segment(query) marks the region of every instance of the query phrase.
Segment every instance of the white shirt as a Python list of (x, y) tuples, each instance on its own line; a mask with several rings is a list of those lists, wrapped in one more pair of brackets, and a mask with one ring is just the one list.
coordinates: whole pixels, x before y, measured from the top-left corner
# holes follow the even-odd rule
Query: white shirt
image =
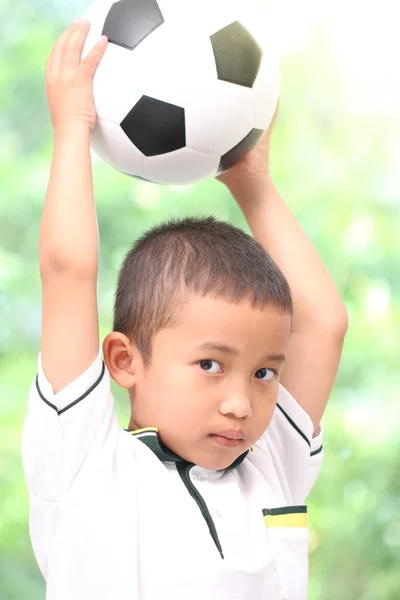
[(129, 434), (120, 427), (115, 414), (109, 374), (100, 353), (92, 366), (75, 381), (55, 395), (44, 374), (39, 354), (37, 378), (30, 388), (29, 407), (23, 433), (23, 463), (30, 496), (30, 530), (34, 553), (47, 584), (47, 600), (157, 600), (162, 597), (173, 600), (306, 600), (308, 575), (308, 534), (305, 501), (317, 477), (322, 459), (322, 433), (314, 439), (311, 419), (284, 388), (280, 385), (277, 407), (270, 425), (252, 449), (224, 471), (210, 471), (184, 462), (161, 444), (155, 427)]

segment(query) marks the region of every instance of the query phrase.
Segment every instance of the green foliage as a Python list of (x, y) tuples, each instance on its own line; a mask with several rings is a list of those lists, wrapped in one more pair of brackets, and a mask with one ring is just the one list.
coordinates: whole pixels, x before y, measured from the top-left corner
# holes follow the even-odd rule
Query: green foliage
[[(337, 382), (325, 418), (325, 465), (310, 498), (310, 600), (398, 600), (400, 593), (398, 566), (400, 558), (400, 444), (397, 433), (400, 424), (399, 385), (400, 280), (398, 273), (400, 211), (396, 195), (395, 158), (400, 129), (392, 114), (382, 114), (374, 107), (361, 108), (337, 62), (327, 31), (316, 29), (304, 48), (282, 60), (282, 93), (281, 112), (273, 142), (272, 171), (280, 190), (318, 250), (348, 307), (350, 325)], [(31, 550), (28, 528), (28, 500), (20, 460), (20, 440), (29, 387), (35, 375), (40, 331), (40, 285), (37, 262), (37, 247), (41, 210), (47, 183), (53, 139), (44, 94), (44, 64), (56, 36), (87, 4), (68, 8), (60, 2), (4, 1), (0, 5), (3, 53), (0, 75), (0, 177), (3, 185), (0, 203), (0, 423), (0, 600), (44, 599), (44, 585)], [(130, 179), (94, 158), (95, 187), (101, 236), (99, 292), (101, 331), (104, 336), (111, 328), (111, 308), (118, 267), (128, 248), (141, 231), (168, 217), (210, 213), (248, 229), (238, 207), (222, 185), (215, 181), (184, 188), (165, 188)], [(115, 389), (119, 417), (125, 427), (128, 417), (127, 397)]]

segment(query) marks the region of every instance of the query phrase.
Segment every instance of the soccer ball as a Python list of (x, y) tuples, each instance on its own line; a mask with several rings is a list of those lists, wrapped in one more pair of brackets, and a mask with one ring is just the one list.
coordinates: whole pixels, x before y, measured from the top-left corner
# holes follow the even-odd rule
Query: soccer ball
[(104, 160), (114, 168), (126, 174), (162, 184), (188, 184), (213, 177), (232, 167), (256, 144), (271, 122), (279, 95), (279, 71), (277, 59), (268, 43), (268, 33), (259, 13), (246, 2), (233, 0), (99, 0), (90, 6), (83, 16), (92, 23), (82, 53), (83, 59), (103, 34), (108, 36), (109, 44), (92, 81), (97, 122), (91, 136), (91, 148)]

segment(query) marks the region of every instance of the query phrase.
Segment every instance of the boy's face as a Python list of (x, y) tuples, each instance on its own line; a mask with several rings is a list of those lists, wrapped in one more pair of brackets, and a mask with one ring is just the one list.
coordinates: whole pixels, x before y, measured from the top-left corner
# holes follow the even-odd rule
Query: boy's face
[[(141, 364), (136, 372), (136, 384), (132, 391), (132, 411), (131, 428), (158, 427), (161, 441), (171, 450), (186, 460), (207, 469), (218, 470), (226, 468), (255, 443), (268, 426), (276, 406), (279, 378), (284, 362), (279, 356), (286, 354), (290, 333), (291, 318), (269, 305), (262, 309), (252, 308), (249, 300), (234, 305), (222, 299), (191, 297), (184, 306), (179, 323), (160, 331), (153, 337), (151, 365), (146, 371)], [(231, 430), (240, 431), (244, 439), (228, 442), (226, 438), (214, 436)], [(213, 349), (211, 345), (226, 346)]]

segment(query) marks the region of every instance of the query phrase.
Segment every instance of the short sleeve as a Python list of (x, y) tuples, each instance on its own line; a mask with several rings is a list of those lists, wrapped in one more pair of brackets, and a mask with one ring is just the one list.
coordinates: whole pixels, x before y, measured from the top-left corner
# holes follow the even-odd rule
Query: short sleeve
[(318, 436), (313, 437), (314, 428), (311, 418), (284, 387), (280, 385), (279, 388), (277, 405), (272, 419), (267, 429), (261, 438), (256, 442), (255, 447), (264, 452), (268, 457), (268, 463), (272, 467), (288, 505), (303, 505), (318, 476), (322, 464), (323, 452), (322, 438), (324, 433), (321, 426)]
[(77, 379), (55, 394), (42, 368), (40, 353), (38, 360), (38, 373), (30, 388), (27, 414), (23, 428), (22, 441), (22, 460), (29, 491), (39, 498), (48, 502), (57, 502), (68, 489), (77, 475), (83, 464), (89, 460), (94, 464), (99, 461), (112, 460), (113, 449), (116, 444), (118, 432), (118, 424), (113, 408), (114, 403), (110, 387), (110, 377), (100, 351), (93, 364)]

